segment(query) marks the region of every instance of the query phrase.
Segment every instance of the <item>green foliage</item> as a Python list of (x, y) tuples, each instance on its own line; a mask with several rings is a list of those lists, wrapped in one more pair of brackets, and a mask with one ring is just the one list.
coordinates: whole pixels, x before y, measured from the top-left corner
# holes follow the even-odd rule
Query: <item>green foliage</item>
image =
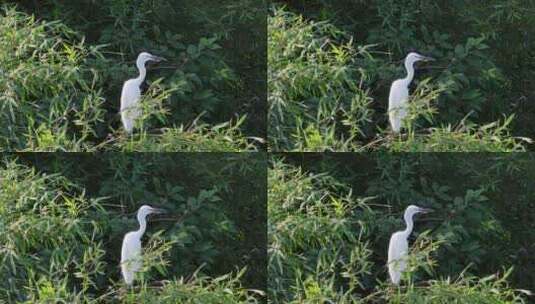
[[(531, 42), (535, 20), (529, 13), (535, 4), (496, 0), (488, 5), (463, 0), (434, 3), (416, 0), (402, 2), (349, 0), (335, 2), (315, 0), (283, 2), (285, 6), (276, 5), (269, 17), (269, 49), (268, 60), (270, 67), (268, 73), (270, 117), (269, 143), (272, 150), (287, 151), (299, 150), (308, 151), (367, 151), (371, 150), (408, 151), (512, 151), (525, 150), (530, 140), (523, 140), (534, 136), (532, 124), (527, 118), (535, 109), (527, 104), (535, 88), (530, 70), (533, 61), (526, 48)], [(415, 89), (411, 88), (413, 114), (408, 120), (409, 127), (407, 139), (393, 143), (384, 130), (389, 129), (386, 114), (390, 84), (405, 74), (402, 59), (412, 50), (435, 57), (438, 61), (416, 69)], [(504, 44), (503, 39), (510, 40), (511, 44)], [(505, 116), (507, 123), (499, 123)]]
[(0, 144), (3, 150), (21, 150), (25, 149), (44, 150), (52, 150), (59, 149), (75, 151), (86, 149), (95, 134), (96, 125), (102, 121), (104, 115), (102, 105), (104, 100), (99, 90), (95, 87), (94, 78), (96, 77), (86, 65), (88, 57), (98, 55), (98, 50), (87, 47), (83, 42), (72, 43), (75, 33), (59, 23), (38, 22), (34, 19), (16, 11), (12, 8), (4, 8), (0, 16), (0, 64), (1, 68), (0, 79), (1, 102), (0, 109)]
[(440, 304), (453, 303), (457, 304), (466, 303), (490, 304), (495, 303), (505, 303), (510, 304), (517, 303), (526, 303), (521, 294), (511, 289), (507, 281), (507, 275), (501, 276), (493, 275), (485, 278), (465, 277), (461, 277), (453, 282), (449, 280), (430, 281), (428, 288), (419, 288), (412, 285), (405, 293), (392, 293), (385, 296), (389, 303), (401, 304), (402, 303), (422, 303)]
[[(515, 212), (505, 206), (518, 205), (529, 209), (532, 197), (529, 193), (534, 182), (523, 182), (535, 164), (532, 157), (516, 158), (497, 155), (465, 157), (461, 155), (425, 154), (398, 156), (390, 154), (369, 155), (311, 155), (286, 156), (285, 160), (273, 159), (268, 177), (269, 296), (273, 303), (447, 303), (526, 303), (527, 297), (520, 289), (534, 290), (525, 261), (517, 256), (525, 251), (532, 252), (533, 236), (526, 236), (522, 231), (532, 226), (533, 213), (520, 220)], [(416, 217), (415, 241), (410, 240), (411, 246), (409, 266), (399, 289), (388, 283), (385, 265), (389, 235), (403, 227), (402, 212), (411, 203), (433, 208), (433, 215)], [(512, 184), (516, 185), (506, 201), (501, 193)]]
[[(250, 156), (233, 158), (215, 155), (210, 157), (180, 156), (154, 154), (134, 155), (111, 154), (106, 156), (45, 154), (40, 156), (27, 154), (16, 158), (6, 156), (0, 171), (0, 262), (0, 297), (8, 302), (41, 303), (53, 302), (78, 303), (137, 303), (150, 298), (152, 302), (177, 303), (188, 297), (193, 301), (214, 301), (219, 298), (229, 303), (246, 303), (255, 302), (262, 298), (265, 276), (262, 264), (265, 259), (265, 238), (261, 237), (265, 231), (265, 222), (256, 219), (266, 212), (259, 204), (256, 208), (243, 207), (251, 199), (261, 199), (262, 174), (255, 169), (257, 158)], [(139, 226), (134, 214), (143, 203), (167, 209), (167, 215), (150, 217), (147, 232), (143, 239), (143, 271), (138, 274), (134, 288), (127, 291), (120, 275), (118, 264), (123, 235)]]
[(258, 299), (253, 295), (258, 294), (262, 295), (264, 293), (254, 290), (241, 289), (239, 279), (243, 272), (239, 272), (237, 276), (231, 275), (222, 276), (215, 279), (211, 279), (204, 277), (194, 277), (189, 281), (182, 280), (174, 282), (167, 282), (160, 291), (156, 292), (152, 289), (148, 288), (144, 286), (138, 293), (132, 294), (128, 294), (120, 299), (125, 303), (167, 303), (171, 304), (180, 303), (205, 303), (210, 304), (259, 303)]
[(370, 99), (354, 79), (359, 76), (359, 72), (352, 64), (360, 57), (369, 56), (365, 49), (356, 50), (343, 32), (326, 22), (307, 22), (303, 18), (276, 8), (268, 23), (268, 56), (270, 149), (275, 150), (336, 150), (349, 149), (353, 147), (352, 141), (363, 132), (362, 125), (370, 121), (372, 112), (369, 108)]
[(482, 151), (491, 152), (524, 152), (526, 149), (522, 142), (532, 143), (531, 139), (515, 138), (511, 136), (508, 127), (512, 123), (513, 116), (505, 119), (503, 123), (499, 121), (495, 122), (479, 127), (471, 123), (464, 121), (459, 125), (455, 127), (449, 126), (438, 128), (431, 128), (428, 134), (417, 134), (413, 131), (409, 132), (406, 136), (394, 136), (391, 141), (386, 141), (383, 145), (384, 149), (394, 152), (478, 152)]
[[(363, 212), (363, 217), (371, 215), (364, 201), (353, 200), (351, 193), (342, 196), (331, 190), (342, 188), (342, 185), (334, 184), (332, 179), (326, 176), (318, 175), (307, 176), (301, 171), (277, 162), (269, 174), (268, 211), (269, 219), (268, 226), (269, 244), (268, 285), (270, 297), (273, 303), (333, 302), (338, 303), (350, 302), (358, 299), (352, 294), (364, 285), (365, 279), (370, 273), (370, 263), (369, 258), (372, 253), (363, 238), (366, 230), (358, 218), (351, 219), (351, 215)], [(343, 293), (338, 289), (345, 287)]]
[[(183, 126), (171, 129), (161, 129), (162, 135), (150, 135), (143, 131), (133, 136), (128, 137), (120, 136), (116, 144), (118, 150), (133, 152), (171, 152), (175, 151), (192, 152), (230, 152), (257, 151), (257, 147), (253, 144), (256, 142), (263, 142), (263, 139), (250, 138), (246, 138), (241, 134), (240, 127), (243, 124), (245, 117), (238, 120), (235, 124), (233, 121), (210, 127), (206, 125), (193, 125), (186, 128)], [(194, 120), (194, 124), (198, 122)]]
[[(2, 263), (1, 271), (2, 275), (0, 292), (1, 298), (14, 302), (27, 300), (27, 295), (34, 295), (32, 300), (52, 299), (58, 296), (70, 301), (78, 297), (77, 292), (70, 293), (67, 288), (69, 284), (76, 282), (80, 288), (79, 292), (83, 293), (96, 286), (96, 278), (103, 274), (104, 266), (102, 259), (104, 252), (102, 241), (102, 227), (97, 221), (89, 219), (108, 216), (101, 207), (98, 199), (88, 199), (80, 189), (63, 177), (55, 175), (48, 176), (38, 174), (34, 171), (10, 161), (0, 172), (2, 182), (1, 193), (2, 250), (0, 256)], [(27, 286), (28, 290), (24, 290), (23, 286)]]

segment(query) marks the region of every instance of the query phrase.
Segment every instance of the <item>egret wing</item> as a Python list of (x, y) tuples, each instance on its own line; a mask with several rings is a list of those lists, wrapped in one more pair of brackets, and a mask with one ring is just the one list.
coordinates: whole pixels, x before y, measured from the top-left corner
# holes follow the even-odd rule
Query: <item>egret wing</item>
[(121, 105), (120, 109), (121, 115), (121, 119), (125, 128), (128, 133), (132, 132), (134, 125), (135, 120), (139, 117), (141, 113), (139, 108), (138, 103), (141, 97), (141, 91), (139, 87), (136, 83), (129, 79), (123, 86), (121, 97)]
[(121, 253), (121, 268), (123, 276), (125, 281), (128, 285), (132, 284), (134, 277), (135, 272), (139, 271), (142, 265), (141, 256), (141, 242), (139, 237), (135, 233), (131, 232), (126, 234), (123, 240), (122, 248)]
[(389, 101), (389, 105), (388, 110), (390, 122), (394, 131), (398, 133), (401, 128), (403, 121), (407, 115), (409, 95), (408, 88), (402, 81), (398, 80), (393, 82), (390, 90)]
[(135, 105), (138, 103), (141, 96), (141, 91), (138, 85), (134, 82), (130, 80), (125, 82), (122, 89), (121, 98), (121, 105), (120, 110), (122, 111)]
[(408, 242), (404, 235), (399, 232), (393, 234), (390, 240), (388, 251), (388, 268), (391, 280), (394, 284), (398, 284), (400, 280), (402, 272), (406, 269), (406, 265), (408, 250)]

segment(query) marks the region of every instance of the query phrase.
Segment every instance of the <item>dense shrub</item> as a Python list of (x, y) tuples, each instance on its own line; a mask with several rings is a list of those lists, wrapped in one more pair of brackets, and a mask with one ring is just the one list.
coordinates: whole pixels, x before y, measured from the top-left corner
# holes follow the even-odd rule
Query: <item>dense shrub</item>
[(81, 42), (74, 42), (75, 33), (59, 23), (50, 23), (38, 22), (33, 18), (18, 12), (11, 8), (4, 8), (0, 18), (0, 64), (1, 68), (0, 81), (1, 100), (0, 107), (0, 145), (2, 150), (45, 149), (82, 150), (91, 145), (91, 139), (95, 137), (97, 126), (104, 118), (103, 103), (104, 99), (94, 83), (96, 77), (87, 65), (88, 56), (99, 56), (98, 51), (90, 48)]
[[(354, 80), (360, 74), (352, 63), (360, 56), (366, 56), (366, 50), (356, 51), (350, 41), (335, 44), (335, 42), (346, 38), (345, 34), (326, 22), (309, 23), (300, 17), (282, 10), (276, 10), (268, 23), (269, 41), (268, 65), (269, 91), (269, 117), (270, 147), (274, 150), (340, 150), (346, 148), (357, 136), (362, 134), (363, 125), (371, 119), (370, 100)], [(348, 138), (340, 136), (343, 130)]]
[(358, 219), (351, 216), (362, 211), (364, 217), (372, 215), (365, 202), (352, 198), (350, 194), (335, 194), (335, 189), (349, 191), (327, 176), (307, 175), (299, 170), (286, 166), (281, 163), (275, 163), (275, 167), (269, 173), (269, 198), (268, 207), (269, 221), (268, 225), (269, 245), (268, 284), (270, 299), (275, 303), (325, 302), (348, 303), (359, 298), (355, 291), (361, 289), (370, 279), (371, 266), (369, 258), (372, 253), (364, 238), (366, 229)]
[[(77, 292), (83, 293), (96, 286), (98, 277), (104, 270), (102, 259), (104, 252), (102, 241), (102, 226), (96, 221), (87, 219), (91, 217), (106, 217), (107, 215), (101, 207), (99, 201), (86, 198), (82, 191), (67, 180), (59, 176), (38, 175), (34, 171), (14, 163), (7, 163), (7, 167), (2, 169), (0, 174), (2, 182), (1, 193), (2, 250), (0, 256), (2, 263), (2, 276), (0, 292), (1, 298), (10, 302), (33, 300), (54, 295), (61, 297), (68, 301), (73, 301), (78, 297)], [(76, 284), (78, 291), (71, 292), (72, 284)]]

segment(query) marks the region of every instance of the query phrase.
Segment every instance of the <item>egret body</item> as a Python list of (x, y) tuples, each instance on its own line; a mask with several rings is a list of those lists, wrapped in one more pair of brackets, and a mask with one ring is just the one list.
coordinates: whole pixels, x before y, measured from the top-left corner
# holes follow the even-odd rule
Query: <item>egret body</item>
[(136, 65), (139, 71), (139, 76), (133, 79), (127, 80), (123, 85), (121, 96), (121, 101), (120, 110), (122, 123), (127, 133), (131, 134), (133, 130), (135, 121), (141, 114), (138, 104), (141, 97), (141, 85), (145, 79), (146, 75), (146, 69), (145, 64), (150, 61), (161, 62), (164, 58), (152, 55), (146, 52), (143, 52), (138, 55)]
[(393, 284), (398, 285), (400, 281), (402, 272), (406, 269), (406, 265), (408, 256), (408, 239), (413, 229), (413, 216), (418, 213), (427, 213), (433, 210), (419, 207), (414, 205), (409, 205), (404, 212), (404, 218), (406, 225), (406, 230), (395, 232), (390, 239), (388, 251), (388, 268), (390, 277)]
[(408, 75), (404, 78), (396, 80), (392, 83), (390, 90), (388, 111), (390, 123), (394, 133), (399, 133), (401, 129), (403, 121), (408, 113), (409, 86), (413, 79), (415, 71), (414, 68), (414, 64), (419, 61), (429, 61), (434, 60), (433, 58), (424, 56), (417, 53), (412, 52), (407, 55), (405, 62), (405, 67)]
[(121, 257), (121, 262), (120, 262), (122, 274), (126, 284), (130, 286), (133, 282), (135, 273), (141, 269), (142, 265), (142, 256), (141, 238), (145, 232), (147, 223), (146, 218), (149, 214), (158, 213), (163, 213), (163, 210), (151, 207), (152, 206), (144, 205), (137, 211), (137, 218), (140, 226), (137, 231), (128, 232), (124, 237), (122, 246)]

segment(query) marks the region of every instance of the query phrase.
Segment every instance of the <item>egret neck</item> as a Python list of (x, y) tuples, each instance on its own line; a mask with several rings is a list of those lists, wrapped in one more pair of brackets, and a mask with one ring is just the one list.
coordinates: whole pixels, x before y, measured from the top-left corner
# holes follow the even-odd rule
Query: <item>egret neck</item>
[(411, 62), (407, 60), (405, 63), (405, 67), (407, 71), (407, 75), (403, 80), (404, 84), (408, 87), (412, 81), (413, 80), (415, 71), (414, 70), (414, 62)]
[(147, 225), (146, 219), (146, 215), (139, 215), (138, 218), (138, 222), (139, 220), (140, 227), (135, 233), (137, 237), (141, 238), (144, 233), (146, 229), (146, 223)]
[(411, 233), (413, 229), (413, 218), (412, 220), (413, 214), (410, 214), (408, 213), (404, 215), (404, 219), (406, 224), (406, 229), (402, 231), (404, 237), (407, 238), (408, 238)]
[(141, 85), (145, 79), (146, 75), (146, 71), (145, 62), (137, 62), (137, 64), (136, 64), (139, 71), (139, 75), (135, 80), (137, 84), (137, 85)]

